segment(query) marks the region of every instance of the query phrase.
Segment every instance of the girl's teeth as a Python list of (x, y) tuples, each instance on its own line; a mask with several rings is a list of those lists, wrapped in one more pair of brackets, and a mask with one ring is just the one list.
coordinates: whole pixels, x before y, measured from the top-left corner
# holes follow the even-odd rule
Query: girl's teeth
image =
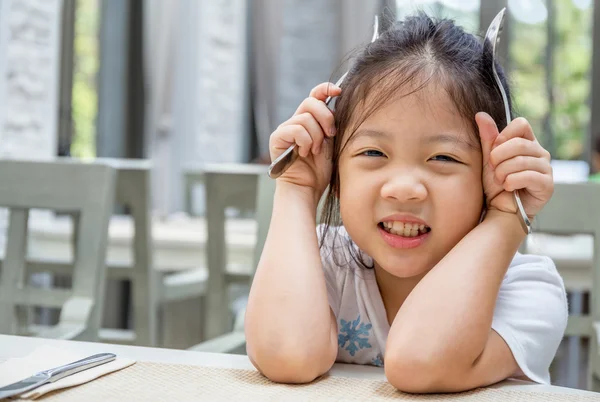
[(395, 222), (383, 222), (383, 227), (390, 233), (401, 236), (408, 237), (414, 237), (426, 232), (426, 225), (413, 224), (409, 223)]

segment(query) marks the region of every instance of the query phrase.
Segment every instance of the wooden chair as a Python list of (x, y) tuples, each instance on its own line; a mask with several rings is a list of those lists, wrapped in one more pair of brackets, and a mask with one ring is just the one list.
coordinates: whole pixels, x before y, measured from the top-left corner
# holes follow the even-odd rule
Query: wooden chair
[[(128, 208), (134, 222), (133, 251), (133, 264), (107, 264), (106, 280), (127, 280), (132, 282), (132, 296), (133, 330), (111, 329), (101, 328), (98, 336), (101, 341), (111, 343), (156, 346), (158, 334), (157, 323), (158, 309), (158, 283), (157, 274), (153, 268), (151, 248), (150, 185), (150, 162), (146, 160), (133, 160), (106, 158), (98, 158), (93, 161), (95, 165), (107, 166), (115, 171), (115, 190), (110, 201), (111, 216), (116, 205)], [(33, 273), (46, 272), (65, 278), (68, 284), (73, 270), (73, 261), (53, 261), (37, 258), (27, 262), (28, 270)], [(91, 165), (78, 159), (59, 158), (57, 163), (69, 165), (74, 169)]]
[[(570, 314), (565, 336), (576, 337), (572, 339), (578, 344), (580, 336), (590, 337), (590, 343), (588, 377), (588, 388), (595, 390), (600, 390), (600, 359), (598, 355), (598, 345), (600, 326), (600, 185), (592, 183), (556, 183), (553, 197), (535, 219), (533, 229), (535, 233), (541, 233), (553, 235), (564, 235), (587, 234), (593, 236), (593, 249), (592, 278), (590, 297), (590, 315)], [(569, 372), (578, 371), (578, 364), (569, 366)], [(523, 252), (529, 251), (525, 246)]]
[(225, 230), (225, 209), (230, 206), (245, 212), (254, 211), (256, 207), (257, 182), (259, 177), (266, 175), (267, 166), (252, 164), (203, 164), (187, 166), (185, 170), (186, 206), (188, 214), (194, 214), (192, 204), (192, 197), (193, 187), (197, 184), (203, 184), (205, 189), (205, 212), (207, 228), (206, 266), (208, 270), (208, 276), (205, 282), (205, 302), (203, 327), (205, 339), (212, 339), (231, 331), (234, 320), (230, 306), (232, 296), (231, 285), (237, 285), (248, 286), (251, 272), (232, 272), (227, 268)]
[[(275, 180), (270, 179), (264, 171), (263, 174), (257, 176), (257, 187), (255, 191), (256, 197), (256, 207), (255, 218), (257, 222), (257, 231), (256, 242), (254, 250), (253, 267), (252, 276), (259, 261), (269, 228), (273, 203), (273, 199), (275, 188)], [(188, 350), (221, 353), (245, 353), (245, 344), (244, 325), (245, 307), (235, 317), (233, 329), (226, 333), (215, 337), (210, 338), (206, 341), (192, 347)], [(251, 277), (246, 280), (251, 283)]]
[[(100, 341), (112, 343), (152, 346), (159, 344), (159, 319), (162, 307), (165, 303), (202, 297), (206, 299), (205, 327), (208, 333), (219, 334), (230, 331), (232, 318), (227, 296), (227, 286), (232, 283), (248, 283), (248, 275), (229, 273), (224, 269), (225, 257), (224, 210), (226, 206), (240, 206), (253, 210), (256, 187), (256, 176), (266, 171), (266, 167), (244, 164), (225, 164), (205, 165), (198, 171), (207, 187), (207, 229), (210, 234), (207, 246), (207, 267), (187, 270), (162, 276), (157, 273), (153, 264), (150, 201), (150, 180), (151, 166), (149, 161), (100, 158), (94, 161), (112, 166), (117, 172), (115, 203), (127, 207), (133, 219), (135, 227), (133, 242), (133, 265), (108, 263), (107, 279), (131, 281), (132, 297), (132, 330), (112, 329), (100, 329)], [(28, 264), (33, 272), (51, 271), (56, 274), (66, 275), (71, 269), (71, 262), (62, 262), (33, 261)], [(81, 164), (78, 160), (69, 159), (64, 161), (74, 164)]]
[[(153, 262), (152, 243), (151, 192), (151, 164), (149, 160), (135, 159), (97, 158), (94, 162), (110, 166), (116, 170), (116, 190), (115, 197), (112, 201), (113, 206), (126, 207), (133, 220), (134, 228), (132, 243), (132, 264), (107, 263), (107, 280), (126, 281), (131, 282), (131, 306), (132, 324), (131, 329), (100, 328), (99, 339), (104, 342), (131, 345), (154, 346), (160, 345), (160, 324), (161, 308), (164, 303), (191, 298), (205, 294), (206, 278), (205, 270), (197, 272), (193, 270), (161, 276), (156, 270)], [(28, 264), (32, 272), (50, 272), (60, 275), (68, 275), (72, 268), (72, 263), (68, 261), (52, 262), (41, 260), (34, 260)], [(65, 163), (80, 165), (85, 164), (76, 159), (63, 159)]]
[[(115, 190), (115, 171), (109, 165), (85, 164), (78, 166), (63, 162), (36, 162), (1, 160), (0, 165), (0, 206), (9, 208), (9, 222), (5, 256), (0, 274), (0, 333), (28, 335), (62, 339), (97, 340), (101, 323), (105, 285), (105, 262), (109, 219), (112, 213)], [(29, 209), (46, 209), (73, 214), (75, 227), (73, 239), (74, 262), (70, 270), (73, 278), (71, 289), (46, 289), (34, 288), (28, 285), (30, 271), (27, 262), (27, 239)], [(36, 328), (29, 325), (28, 312), (35, 306), (61, 308), (58, 325), (48, 328)]]

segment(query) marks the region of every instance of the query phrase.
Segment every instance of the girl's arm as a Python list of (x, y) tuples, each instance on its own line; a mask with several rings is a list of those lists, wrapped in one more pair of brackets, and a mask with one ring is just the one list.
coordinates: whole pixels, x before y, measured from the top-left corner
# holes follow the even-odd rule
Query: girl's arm
[(328, 371), (334, 363), (337, 352), (337, 324), (329, 304), (318, 244), (316, 228), (316, 213), (318, 201), (328, 184), (332, 168), (328, 138), (335, 136), (335, 124), (333, 115), (324, 102), (328, 96), (338, 96), (342, 89), (330, 83), (324, 83), (315, 87), (290, 119), (280, 125), (270, 138), (271, 160), (275, 159), (292, 144), (297, 144), (300, 157), (277, 181), (272, 215), (269, 230), (253, 282), (246, 311), (245, 328), (248, 355), (256, 368), (273, 381), (298, 383), (311, 381)]
[(291, 184), (278, 182), (275, 194), (273, 213), (268, 234), (249, 297), (245, 322), (248, 355), (256, 368), (273, 381), (294, 383), (311, 381), (328, 371), (334, 363), (337, 352), (337, 323), (329, 306), (324, 274), (322, 268), (315, 223), (317, 204), (313, 195), (296, 188)]
[(500, 286), (509, 265), (525, 236), (517, 215), (512, 192), (519, 189), (524, 208), (530, 217), (537, 214), (553, 194), (553, 182), (549, 153), (539, 145), (528, 122), (522, 118), (515, 119), (499, 134), (494, 120), (486, 113), (479, 113), (476, 117), (480, 132), (483, 160), (482, 181), (488, 205), (488, 212), (483, 222), (468, 234), (420, 281), (407, 298), (394, 319), (387, 342), (385, 361), (386, 374), (391, 383), (402, 390), (418, 392), (461, 391), (497, 382), (518, 373), (518, 366), (509, 347), (499, 335), (490, 328)]
[(514, 374), (518, 367), (508, 346), (496, 332), (490, 329), (497, 296), (503, 278), (512, 259), (524, 237), (524, 232), (515, 214), (490, 210), (484, 221), (463, 238), (419, 283), (409, 295), (394, 319), (387, 342), (385, 360), (385, 370), (389, 381), (400, 390), (411, 392), (461, 391), (498, 382)]

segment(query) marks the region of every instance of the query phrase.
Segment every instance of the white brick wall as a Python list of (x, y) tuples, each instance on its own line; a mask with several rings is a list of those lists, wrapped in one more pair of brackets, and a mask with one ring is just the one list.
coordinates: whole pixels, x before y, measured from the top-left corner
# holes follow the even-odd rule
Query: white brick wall
[(62, 0), (0, 0), (0, 158), (50, 158), (56, 154), (59, 62), (60, 13)]
[(247, 0), (212, 0), (200, 2), (198, 28), (198, 36), (192, 39), (198, 43), (198, 66), (196, 88), (198, 95), (195, 110), (197, 128), (194, 149), (197, 160), (204, 162), (244, 162), (248, 153), (248, 139), (246, 119), (247, 114), (246, 105), (247, 31)]

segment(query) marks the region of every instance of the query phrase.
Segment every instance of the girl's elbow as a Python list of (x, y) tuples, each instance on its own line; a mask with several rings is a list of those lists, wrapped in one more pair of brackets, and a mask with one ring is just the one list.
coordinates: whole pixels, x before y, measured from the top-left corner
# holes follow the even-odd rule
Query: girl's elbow
[(384, 369), (386, 377), (389, 383), (400, 391), (408, 393), (423, 393), (444, 392), (446, 387), (444, 383), (445, 379), (442, 374), (438, 363), (433, 360), (426, 357), (421, 357), (414, 354), (391, 354), (386, 353)]
[(262, 336), (246, 327), (246, 347), (248, 356), (255, 367), (266, 377), (275, 382), (282, 383), (309, 383), (329, 370), (335, 361), (337, 348), (332, 355), (329, 345), (316, 346), (307, 344), (304, 339), (300, 340), (289, 336), (282, 336), (275, 338)]
[(251, 353), (249, 349), (248, 354), (251, 361), (260, 373), (272, 381), (278, 383), (301, 384), (312, 382), (326, 371), (322, 369), (317, 357), (309, 354), (298, 353), (293, 351), (278, 351), (269, 351), (265, 353)]

